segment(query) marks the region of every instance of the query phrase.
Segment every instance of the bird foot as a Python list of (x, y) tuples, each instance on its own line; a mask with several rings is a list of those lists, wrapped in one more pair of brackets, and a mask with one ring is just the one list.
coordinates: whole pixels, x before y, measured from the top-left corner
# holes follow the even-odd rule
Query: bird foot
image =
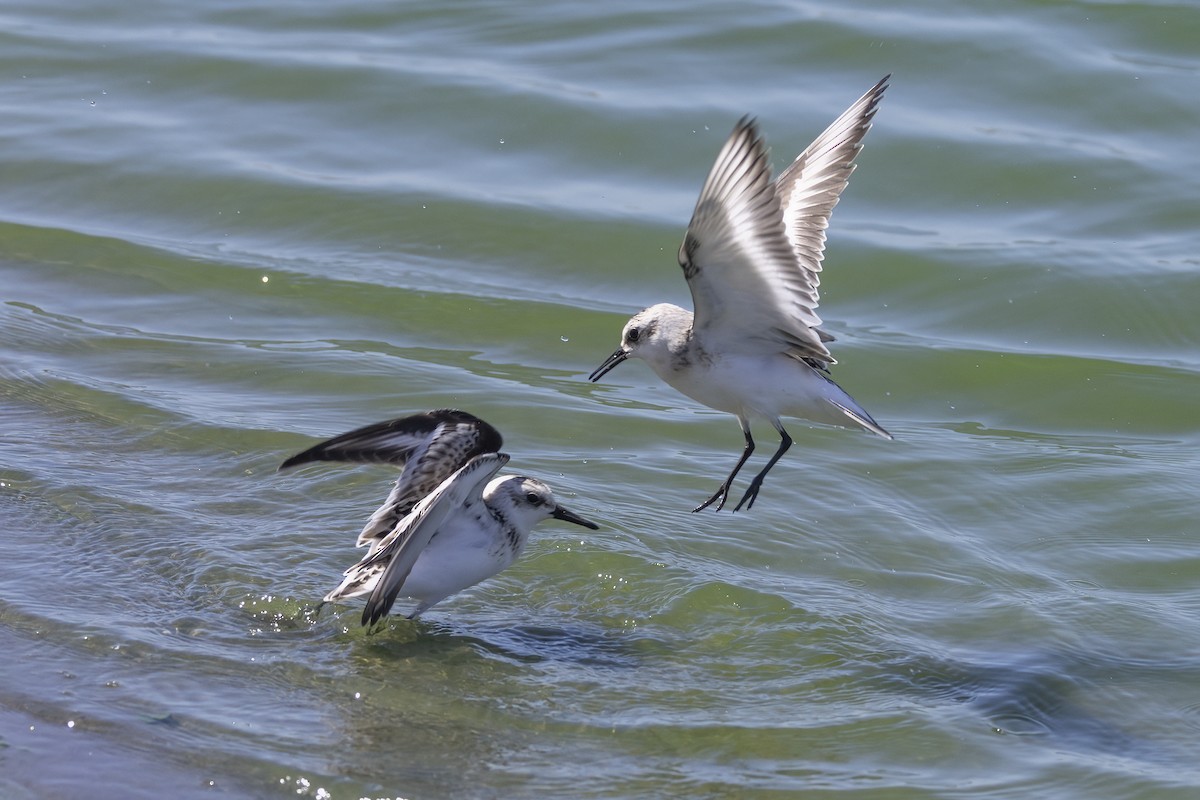
[(700, 512), (719, 500), (720, 501), (715, 510), (718, 512), (722, 510), (728, 497), (729, 486), (726, 484), (720, 487), (717, 492), (712, 495), (708, 500), (693, 509), (693, 513)]
[(748, 512), (752, 507), (758, 495), (761, 484), (752, 483), (743, 497), (734, 510), (736, 512), (742, 510), (744, 505)]

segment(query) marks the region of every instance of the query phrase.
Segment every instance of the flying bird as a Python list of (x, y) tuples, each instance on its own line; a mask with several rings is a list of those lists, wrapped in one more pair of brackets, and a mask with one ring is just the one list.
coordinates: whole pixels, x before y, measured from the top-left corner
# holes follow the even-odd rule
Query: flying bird
[(782, 438), (778, 448), (752, 482), (734, 511), (753, 507), (766, 475), (794, 442), (780, 420), (785, 416), (866, 430), (889, 440), (893, 437), (829, 376), (829, 366), (836, 362), (826, 345), (835, 338), (820, 328), (818, 288), (829, 218), (855, 167), (854, 161), (891, 76), (885, 76), (810, 144), (775, 180), (771, 179), (768, 150), (753, 118), (739, 120), (705, 181), (677, 258), (693, 298), (694, 313), (673, 304), (656, 304), (637, 313), (624, 325), (620, 346), (588, 377), (593, 383), (628, 358), (642, 358), (660, 378), (680, 392), (709, 407), (737, 415), (746, 442), (741, 457), (717, 491), (693, 511), (725, 506), (733, 481), (755, 448), (749, 421), (757, 417), (769, 421)]

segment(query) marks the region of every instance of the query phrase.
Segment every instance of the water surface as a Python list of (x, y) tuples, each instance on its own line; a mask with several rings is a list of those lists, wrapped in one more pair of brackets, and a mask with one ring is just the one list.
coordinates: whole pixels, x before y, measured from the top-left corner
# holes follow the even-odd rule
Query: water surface
[[(529, 797), (1192, 798), (1200, 717), (1200, 562), (1196, 520), (1200, 179), (1195, 40), (1200, 8), (1167, 4), (720, 3), (650, 4), (129, 3), (106, 9), (68, 2), (8, 4), (0, 14), (0, 510), (0, 795), (7, 797)], [(738, 116), (758, 115), (780, 167), (884, 73), (895, 76), (831, 229), (821, 313), (837, 339), (835, 376), (897, 439), (789, 423), (797, 445), (773, 471), (752, 513), (690, 514), (729, 470), (742, 444), (735, 420), (679, 397), (637, 362), (587, 384), (629, 314), (655, 301), (689, 302), (674, 256), (705, 171)], [(323, 437), (394, 416), (447, 405), (470, 409), (503, 430), (514, 469), (546, 480), (601, 532), (544, 524), (516, 566), (427, 614), (366, 637), (355, 606), (315, 609), (354, 558), (353, 538), (392, 480), (386, 469), (322, 465), (277, 475), (278, 462)]]

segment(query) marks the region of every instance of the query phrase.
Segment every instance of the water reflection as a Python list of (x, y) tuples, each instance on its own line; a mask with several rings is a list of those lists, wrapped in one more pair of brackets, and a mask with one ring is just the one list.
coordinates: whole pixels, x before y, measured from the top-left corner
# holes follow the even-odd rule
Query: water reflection
[(517, 665), (553, 662), (602, 667), (636, 667), (648, 640), (597, 625), (577, 622), (561, 626), (520, 624), (514, 625), (466, 625), (440, 621), (418, 621), (413, 623), (397, 622), (381, 636), (372, 638), (371, 644), (390, 656), (408, 658), (424, 654), (432, 657), (466, 647), (487, 657)]
[(976, 710), (998, 734), (1052, 739), (1054, 748), (1161, 763), (1177, 763), (1185, 754), (1176, 743), (1150, 739), (1126, 729), (1121, 708), (1128, 687), (1167, 682), (1185, 684), (1200, 679), (1200, 662), (1160, 664), (1144, 659), (1122, 659), (1111, 656), (1064, 650), (1027, 653), (982, 652), (956, 657), (896, 655), (890, 663), (880, 665), (886, 674), (880, 677), (895, 690), (913, 694), (927, 701), (963, 704)]

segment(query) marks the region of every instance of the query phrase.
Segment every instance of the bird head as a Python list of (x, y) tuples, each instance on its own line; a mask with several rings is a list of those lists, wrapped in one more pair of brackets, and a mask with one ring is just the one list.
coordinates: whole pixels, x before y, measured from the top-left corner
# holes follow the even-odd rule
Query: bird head
[(549, 486), (536, 479), (519, 476), (508, 476), (491, 481), (484, 493), (490, 503), (500, 502), (512, 522), (521, 530), (529, 530), (540, 522), (551, 518), (572, 523), (594, 530), (599, 529), (598, 525), (560, 505)]
[(628, 358), (643, 358), (659, 373), (668, 366), (674, 353), (681, 351), (686, 346), (692, 330), (692, 314), (684, 309), (674, 305), (662, 303), (646, 308), (629, 319), (622, 331), (621, 346), (616, 350), (589, 376), (589, 380), (595, 382)]

